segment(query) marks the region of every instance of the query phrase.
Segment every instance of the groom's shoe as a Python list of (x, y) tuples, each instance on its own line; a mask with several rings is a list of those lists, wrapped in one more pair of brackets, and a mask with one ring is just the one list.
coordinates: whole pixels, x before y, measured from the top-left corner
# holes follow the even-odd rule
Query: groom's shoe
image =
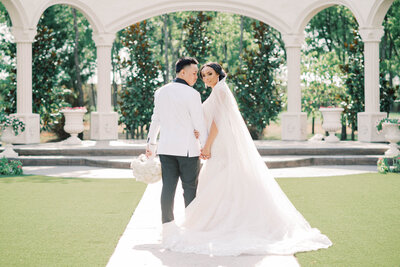
[(180, 231), (178, 226), (176, 225), (175, 221), (170, 221), (172, 222), (169, 222), (162, 224), (162, 232), (161, 234), (162, 242), (161, 242), (163, 247), (165, 248), (169, 248), (170, 247), (178, 240), (179, 234)]

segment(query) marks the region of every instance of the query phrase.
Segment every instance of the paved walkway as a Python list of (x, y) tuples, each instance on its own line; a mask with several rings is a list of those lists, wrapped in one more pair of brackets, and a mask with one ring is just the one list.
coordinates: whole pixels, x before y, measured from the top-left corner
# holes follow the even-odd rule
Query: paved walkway
[[(60, 177), (69, 177), (92, 178), (133, 178), (131, 169), (104, 168), (84, 166), (23, 166), (24, 174), (42, 175)], [(290, 177), (313, 177), (324, 176), (345, 175), (372, 172), (376, 172), (376, 166), (362, 165), (348, 165), (342, 166), (325, 165), (321, 166), (296, 167), (292, 168), (282, 168), (270, 169), (275, 178)]]
[[(220, 267), (218, 266), (235, 267), (267, 266), (270, 267), (297, 267), (299, 264), (294, 256), (289, 256), (263, 255), (257, 256), (243, 255), (235, 257), (214, 257), (202, 255), (177, 253), (162, 249), (160, 245), (161, 219), (159, 199), (161, 188), (161, 182), (148, 186), (139, 204), (118, 243), (116, 248), (106, 267), (139, 267), (143, 266), (156, 267), (166, 266), (173, 267)], [(66, 177), (105, 178), (132, 178), (131, 170), (123, 169), (111, 169), (92, 167), (83, 167), (63, 166), (59, 167), (53, 166), (40, 166), (38, 167), (23, 167), (25, 174), (31, 174)], [(376, 172), (376, 166), (322, 166), (302, 167), (278, 169), (270, 169), (275, 177), (312, 177), (325, 176), (328, 180), (331, 175), (343, 175), (372, 172)], [(184, 210), (184, 206), (181, 185), (178, 186), (175, 203), (175, 216), (178, 221), (183, 218)]]
[[(234, 257), (213, 257), (204, 255), (177, 253), (162, 249), (160, 245), (161, 219), (159, 199), (161, 188), (161, 182), (148, 186), (143, 197), (120, 240), (113, 254), (108, 263), (107, 267), (119, 267), (144, 266), (159, 267), (163, 266), (176, 267), (215, 267), (219, 266), (240, 267), (263, 266), (274, 267), (280, 266), (285, 267), (297, 267), (299, 265), (295, 257), (291, 256), (255, 256), (245, 255)], [(184, 206), (181, 187), (178, 183), (175, 205), (175, 214), (176, 220), (181, 220), (184, 212)]]

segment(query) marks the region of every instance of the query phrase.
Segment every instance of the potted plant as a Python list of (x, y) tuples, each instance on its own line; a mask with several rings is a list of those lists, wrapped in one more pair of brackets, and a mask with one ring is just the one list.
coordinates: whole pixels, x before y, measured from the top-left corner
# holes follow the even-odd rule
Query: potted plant
[(5, 147), (4, 151), (0, 154), (0, 156), (7, 157), (18, 157), (18, 154), (13, 150), (12, 145), (15, 136), (18, 135), (19, 131), (23, 132), (25, 129), (25, 123), (16, 117), (14, 116), (8, 116), (3, 113), (1, 114), (0, 115), (0, 120), (1, 140), (4, 144), (5, 142)]
[(339, 138), (335, 137), (335, 132), (340, 129), (341, 129), (341, 114), (344, 110), (344, 109), (340, 107), (330, 106), (323, 107), (322, 105), (319, 109), (320, 110), (323, 116), (323, 123), (322, 125), (323, 129), (329, 133), (329, 136), (325, 138), (325, 141), (330, 142), (339, 142)]
[(400, 172), (400, 156), (394, 156), (396, 157), (388, 158), (390, 157), (379, 158), (377, 162), (377, 168), (379, 173), (383, 173), (384, 174), (389, 172), (398, 173)]
[(400, 119), (384, 118), (380, 120), (376, 126), (378, 133), (385, 132), (385, 137), (386, 139), (389, 143), (389, 149), (385, 152), (385, 156), (390, 157), (394, 157), (400, 154), (397, 144), (400, 140)]
[(65, 119), (65, 123), (64, 130), (71, 135), (69, 138), (63, 141), (63, 144), (81, 144), (82, 141), (78, 138), (78, 134), (82, 132), (83, 132), (84, 128), (83, 121), (83, 117), (87, 110), (85, 107), (64, 107), (60, 112), (64, 114)]

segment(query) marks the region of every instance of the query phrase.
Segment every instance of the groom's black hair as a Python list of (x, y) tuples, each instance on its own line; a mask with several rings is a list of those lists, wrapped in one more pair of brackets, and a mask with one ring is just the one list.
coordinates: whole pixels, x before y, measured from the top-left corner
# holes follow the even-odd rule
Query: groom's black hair
[(176, 73), (178, 73), (186, 66), (193, 64), (198, 64), (198, 62), (195, 58), (189, 57), (183, 57), (178, 59), (175, 66), (176, 66)]

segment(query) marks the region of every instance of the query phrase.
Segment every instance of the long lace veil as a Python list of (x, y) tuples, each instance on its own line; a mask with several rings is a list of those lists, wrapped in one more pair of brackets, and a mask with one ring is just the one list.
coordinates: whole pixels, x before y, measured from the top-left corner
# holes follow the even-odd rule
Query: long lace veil
[[(230, 176), (245, 187), (247, 183), (255, 183), (265, 188), (268, 192), (271, 198), (269, 200), (274, 202), (277, 207), (284, 212), (280, 213), (282, 217), (280, 221), (288, 222), (288, 224), (294, 224), (298, 227), (309, 230), (310, 226), (301, 214), (297, 210), (290, 201), (275, 180), (258, 151), (253, 141), (242, 116), (241, 115), (236, 101), (224, 78), (213, 88), (214, 102), (212, 114), (218, 129), (218, 133), (223, 138), (220, 138), (221, 145), (226, 151), (227, 156), (226, 161), (230, 162), (229, 167)], [(259, 201), (265, 201), (264, 197)]]

